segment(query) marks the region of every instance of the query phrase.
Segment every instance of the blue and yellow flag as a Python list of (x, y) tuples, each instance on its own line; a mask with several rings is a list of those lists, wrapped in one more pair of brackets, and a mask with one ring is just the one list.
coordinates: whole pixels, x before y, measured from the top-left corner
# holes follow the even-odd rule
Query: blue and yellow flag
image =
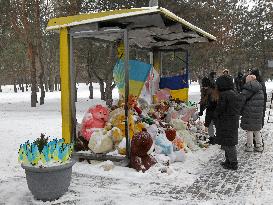
[(160, 82), (159, 86), (161, 90), (162, 89), (166, 88), (170, 89), (170, 93), (172, 98), (175, 99), (179, 99), (183, 101), (188, 101), (188, 90), (189, 86), (188, 81), (188, 74), (184, 74), (182, 75), (175, 76), (169, 77), (162, 77), (160, 78)]
[[(133, 95), (134, 96), (139, 97), (140, 94), (145, 82), (152, 67), (152, 65), (136, 60), (129, 60), (129, 95)], [(114, 80), (117, 85), (119, 92), (122, 96), (124, 96), (125, 86), (125, 77), (124, 64), (124, 60), (120, 59), (119, 59), (116, 64), (114, 68), (113, 73)]]

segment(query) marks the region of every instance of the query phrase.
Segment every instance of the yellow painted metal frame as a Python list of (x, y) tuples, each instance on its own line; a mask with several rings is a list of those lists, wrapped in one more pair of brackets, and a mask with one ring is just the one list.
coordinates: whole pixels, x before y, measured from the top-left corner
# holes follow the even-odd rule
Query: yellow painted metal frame
[(61, 102), (62, 124), (62, 137), (65, 141), (65, 143), (70, 143), (72, 138), (72, 116), (71, 95), (71, 86), (70, 65), (70, 41), (69, 37), (68, 28), (65, 27), (60, 29), (60, 67), (61, 89)]
[(113, 19), (120, 18), (124, 15), (129, 16), (138, 15), (139, 13), (142, 14), (149, 12), (148, 13), (152, 12), (148, 9), (142, 8), (138, 8), (132, 9), (124, 9), (108, 11), (101, 12), (95, 13), (82, 14), (71, 16), (55, 18), (50, 19), (47, 26), (47, 30), (51, 30), (58, 29), (62, 27), (68, 27), (83, 24), (101, 21), (104, 20), (109, 20)]

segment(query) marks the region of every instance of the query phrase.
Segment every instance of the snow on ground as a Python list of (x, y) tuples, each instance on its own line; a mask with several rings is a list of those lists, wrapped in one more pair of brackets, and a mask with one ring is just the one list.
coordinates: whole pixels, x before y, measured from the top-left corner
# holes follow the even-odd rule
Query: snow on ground
[[(188, 153), (186, 162), (182, 163), (175, 163), (170, 166), (167, 173), (162, 173), (158, 170), (162, 167), (155, 166), (145, 173), (139, 173), (129, 168), (117, 166), (111, 171), (104, 171), (101, 165), (104, 163), (93, 161), (91, 165), (86, 163), (76, 163), (73, 169), (72, 182), (68, 193), (57, 201), (49, 203), (45, 203), (34, 200), (27, 187), (24, 171), (20, 166), (17, 160), (17, 152), (20, 144), (28, 140), (33, 140), (40, 136), (40, 132), (50, 136), (61, 137), (60, 92), (46, 93), (45, 105), (39, 105), (35, 108), (30, 108), (30, 92), (24, 93), (13, 93), (13, 86), (3, 86), (3, 93), (0, 93), (0, 163), (0, 204), (102, 204), (144, 204), (180, 204), (222, 204), (233, 203), (237, 201), (237, 195), (232, 197), (226, 198), (203, 199), (193, 203), (192, 195), (189, 191), (202, 177), (205, 171), (210, 175), (215, 176), (219, 171), (221, 175), (224, 170), (219, 169), (218, 162), (222, 156), (218, 146), (211, 146), (205, 150), (201, 149), (195, 152)], [(273, 184), (272, 168), (268, 164), (268, 172), (261, 172), (270, 178), (266, 181), (257, 170), (255, 181), (260, 185), (259, 190), (253, 189), (251, 197), (243, 197), (239, 204), (265, 204), (271, 196)], [(80, 121), (88, 107), (99, 102), (101, 103), (98, 84), (94, 86), (94, 96), (95, 100), (88, 100), (88, 87), (84, 84), (78, 85), (77, 119)], [(200, 87), (196, 82), (190, 85), (190, 100), (198, 102), (200, 98)], [(268, 144), (273, 145), (272, 132), (269, 130), (273, 127), (269, 123), (263, 132), (267, 136)], [(273, 82), (266, 82), (268, 94), (273, 90)], [(262, 156), (268, 156), (270, 161), (273, 154), (268, 146), (266, 153)], [(116, 89), (112, 92), (115, 99), (119, 96)], [(244, 139), (244, 132), (240, 129), (240, 138)], [(214, 170), (218, 170), (215, 175)], [(243, 152), (241, 156), (245, 156)]]

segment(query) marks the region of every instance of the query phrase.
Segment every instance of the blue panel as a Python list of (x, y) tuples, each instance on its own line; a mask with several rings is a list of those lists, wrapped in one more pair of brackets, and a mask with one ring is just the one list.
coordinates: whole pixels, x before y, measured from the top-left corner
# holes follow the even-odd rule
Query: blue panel
[(169, 77), (164, 77), (160, 78), (160, 83), (159, 85), (160, 89), (167, 88), (168, 88), (172, 90), (177, 90), (190, 87), (189, 86), (188, 83), (188, 75), (187, 74), (181, 75)]

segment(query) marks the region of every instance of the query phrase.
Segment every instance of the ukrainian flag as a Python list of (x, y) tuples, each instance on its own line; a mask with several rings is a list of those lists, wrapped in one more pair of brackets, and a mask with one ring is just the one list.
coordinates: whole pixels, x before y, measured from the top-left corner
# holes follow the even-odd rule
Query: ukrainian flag
[(185, 74), (176, 76), (168, 77), (162, 77), (160, 78), (160, 82), (159, 86), (161, 90), (162, 89), (166, 88), (170, 89), (170, 93), (172, 98), (174, 99), (178, 99), (184, 101), (188, 101), (188, 91), (189, 87), (188, 80), (188, 75), (187, 73)]
[[(146, 80), (152, 67), (152, 65), (136, 60), (129, 60), (129, 95), (139, 97), (140, 94)], [(114, 80), (117, 85), (119, 92), (122, 96), (124, 96), (125, 90), (125, 77), (124, 64), (124, 60), (120, 59), (119, 59), (116, 64), (114, 68), (113, 73)]]

